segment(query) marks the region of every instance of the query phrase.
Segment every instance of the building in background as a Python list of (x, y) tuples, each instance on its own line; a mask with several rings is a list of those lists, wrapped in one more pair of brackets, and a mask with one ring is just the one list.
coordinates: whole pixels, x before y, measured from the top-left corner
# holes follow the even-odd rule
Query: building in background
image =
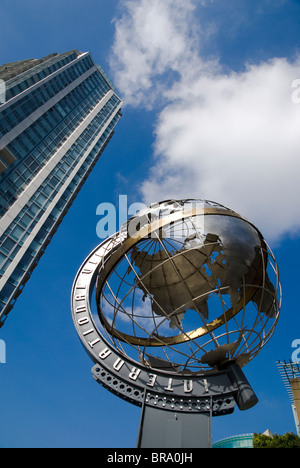
[(121, 108), (122, 102), (116, 94), (113, 85), (100, 66), (95, 64), (90, 53), (80, 53), (76, 50), (61, 54), (55, 53), (39, 60), (33, 59), (7, 64), (0, 67), (0, 82), (5, 85), (4, 99), (0, 103), (0, 328), (4, 323), (6, 318), (62, 220), (114, 132), (115, 127), (121, 116)]
[[(253, 434), (255, 433), (238, 435), (229, 437), (216, 442), (213, 444), (212, 448), (258, 448), (259, 445), (264, 445), (264, 448), (269, 446), (269, 441), (266, 445), (265, 439), (276, 439), (277, 436), (274, 436), (272, 432), (268, 429), (262, 434)], [(261, 442), (261, 436), (264, 436), (263, 444)]]
[(213, 444), (212, 448), (253, 448), (254, 434), (242, 434), (244, 435), (239, 435), (226, 438), (216, 442)]
[(276, 363), (279, 372), (281, 376), (285, 387), (288, 393), (290, 400), (296, 428), (296, 432), (299, 437), (300, 435), (300, 423), (299, 425), (300, 417), (300, 368), (299, 363), (293, 362), (279, 361)]

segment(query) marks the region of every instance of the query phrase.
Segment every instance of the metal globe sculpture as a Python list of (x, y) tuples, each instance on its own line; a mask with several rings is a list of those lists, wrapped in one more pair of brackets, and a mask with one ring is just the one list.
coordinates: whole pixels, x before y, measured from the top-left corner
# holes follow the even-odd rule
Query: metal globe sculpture
[(236, 362), (241, 368), (255, 357), (272, 336), (278, 320), (281, 303), (281, 292), (277, 262), (268, 245), (256, 227), (234, 211), (213, 202), (200, 200), (169, 200), (152, 205), (129, 220), (105, 247), (97, 280), (97, 323), (108, 340), (121, 354), (147, 367), (173, 373), (186, 375), (218, 372), (227, 362)]

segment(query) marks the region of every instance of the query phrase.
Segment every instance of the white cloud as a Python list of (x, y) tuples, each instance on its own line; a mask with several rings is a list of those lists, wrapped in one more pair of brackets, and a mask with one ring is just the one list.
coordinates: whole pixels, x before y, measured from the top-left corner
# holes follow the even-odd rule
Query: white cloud
[[(147, 0), (128, 0), (121, 3), (124, 8), (123, 15), (120, 19), (115, 21), (115, 38), (111, 60), (111, 65), (114, 75), (114, 80), (127, 104), (140, 105), (151, 107), (154, 99), (162, 96), (163, 92), (168, 86), (165, 73), (180, 74), (189, 62), (199, 65), (201, 61), (200, 57), (194, 53), (201, 31), (198, 24), (193, 21), (193, 14), (195, 9), (194, 0)], [(163, 76), (163, 79), (157, 82), (156, 78)]]
[[(200, 43), (195, 40), (196, 19), (192, 15), (194, 2), (143, 0), (138, 2), (131, 0), (127, 3), (128, 11), (117, 24), (114, 63), (119, 86), (130, 104), (139, 105), (152, 102), (156, 91), (165, 105), (156, 123), (155, 136), (155, 156), (152, 171), (141, 187), (144, 201), (148, 203), (171, 197), (183, 198), (188, 197), (206, 198), (229, 206), (256, 223), (268, 239), (277, 239), (288, 231), (296, 232), (300, 227), (300, 209), (298, 201), (300, 197), (300, 105), (292, 102), (292, 82), (300, 76), (300, 58), (291, 63), (284, 59), (276, 59), (250, 67), (239, 73), (223, 73), (216, 61), (208, 63), (202, 60)], [(176, 72), (166, 88), (164, 80), (168, 71)], [(201, 29), (197, 25), (199, 38), (201, 41)]]
[[(174, 88), (174, 101), (167, 105), (161, 114), (156, 127), (156, 161), (148, 180), (143, 183), (142, 192), (147, 202), (153, 201), (158, 197), (164, 199), (170, 197), (191, 197), (207, 198), (225, 204), (239, 211), (260, 227), (268, 238), (276, 238), (286, 231), (300, 229), (300, 210), (298, 201), (300, 197), (299, 175), (300, 171), (300, 105), (293, 105), (291, 84), (295, 76), (300, 76), (300, 60), (292, 64), (280, 58), (269, 63), (250, 68), (241, 74), (221, 75), (210, 77), (200, 77), (192, 83), (179, 83)], [(176, 92), (180, 99), (175, 99)]]

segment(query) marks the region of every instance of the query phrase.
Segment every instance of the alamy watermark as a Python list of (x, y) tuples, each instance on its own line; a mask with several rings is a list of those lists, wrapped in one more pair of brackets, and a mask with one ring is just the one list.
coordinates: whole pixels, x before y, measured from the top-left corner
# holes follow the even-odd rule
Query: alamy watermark
[(0, 364), (6, 364), (6, 344), (4, 340), (0, 340)]
[(300, 364), (300, 339), (295, 339), (292, 343), (292, 348), (295, 349), (292, 354), (291, 359), (292, 362)]
[[(149, 207), (143, 203), (139, 202), (133, 203), (128, 206), (128, 199), (127, 195), (119, 195), (118, 207), (111, 203), (105, 202), (98, 205), (96, 211), (96, 215), (101, 217), (97, 223), (96, 228), (97, 236), (101, 239), (106, 239), (120, 230), (129, 236), (135, 238), (141, 229), (160, 219), (170, 216), (167, 229), (161, 229), (159, 237), (187, 237), (193, 231), (204, 233), (204, 216), (195, 216), (195, 212), (201, 214), (201, 210), (204, 206), (204, 202), (197, 200), (187, 200), (186, 202), (178, 203), (166, 202), (154, 204)], [(154, 230), (146, 237), (157, 238), (157, 231)], [(189, 224), (186, 219), (193, 213), (193, 221)], [(175, 221), (177, 223), (176, 230), (171, 228)], [(179, 215), (171, 216), (176, 213)]]
[(6, 84), (4, 80), (0, 79), (0, 105), (5, 103), (6, 101)]
[(119, 230), (127, 221), (131, 217), (135, 215), (146, 208), (146, 205), (142, 203), (133, 203), (128, 206), (128, 199), (127, 195), (119, 195), (119, 203), (117, 207), (113, 203), (105, 202), (98, 205), (96, 211), (96, 215), (101, 217), (97, 223), (96, 230), (97, 235), (100, 239), (104, 239), (111, 236)]

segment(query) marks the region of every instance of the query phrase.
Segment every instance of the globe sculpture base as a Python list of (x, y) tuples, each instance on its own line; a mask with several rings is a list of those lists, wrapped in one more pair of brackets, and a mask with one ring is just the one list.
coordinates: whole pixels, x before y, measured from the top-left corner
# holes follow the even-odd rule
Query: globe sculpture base
[[(191, 400), (183, 406), (183, 401), (179, 402), (174, 399), (172, 411), (159, 408), (156, 398), (154, 401), (155, 406), (149, 402), (150, 394), (145, 392), (145, 398), (143, 403), (137, 448), (212, 448), (212, 417), (231, 413), (234, 409), (234, 404), (228, 393), (226, 401), (222, 406), (223, 388), (228, 387), (228, 378), (232, 386), (232, 396), (240, 411), (248, 410), (257, 404), (258, 400), (252, 388), (239, 365), (234, 361), (228, 361), (222, 364), (220, 371), (226, 371), (223, 375), (224, 379), (223, 383), (220, 387), (220, 394), (211, 395), (205, 399), (197, 400), (197, 412), (192, 411), (193, 404), (195, 408), (196, 403)], [(207, 385), (207, 389), (211, 386), (208, 378)], [(223, 406), (227, 404), (227, 411)], [(218, 403), (220, 407), (217, 409)]]
[(236, 404), (241, 411), (252, 408), (259, 401), (239, 365), (234, 361), (228, 361), (222, 364), (216, 374), (201, 376), (190, 376), (185, 379), (178, 379), (159, 376), (154, 383), (153, 374), (149, 374), (148, 383), (143, 390), (140, 386), (139, 379), (135, 379), (136, 371), (131, 369), (131, 379), (126, 378), (129, 372), (124, 364), (120, 371), (114, 372), (117, 366), (106, 366), (112, 356), (110, 354), (104, 361), (95, 365), (92, 370), (94, 379), (100, 384), (118, 396), (134, 405), (142, 407), (137, 448), (210, 448), (212, 436), (212, 417), (231, 414), (234, 410)]
[(142, 411), (141, 423), (139, 433), (137, 448), (155, 448), (159, 449), (186, 448), (211, 448), (212, 444), (212, 417), (210, 412), (197, 414), (184, 412), (178, 413), (172, 413), (151, 407), (145, 404)]

